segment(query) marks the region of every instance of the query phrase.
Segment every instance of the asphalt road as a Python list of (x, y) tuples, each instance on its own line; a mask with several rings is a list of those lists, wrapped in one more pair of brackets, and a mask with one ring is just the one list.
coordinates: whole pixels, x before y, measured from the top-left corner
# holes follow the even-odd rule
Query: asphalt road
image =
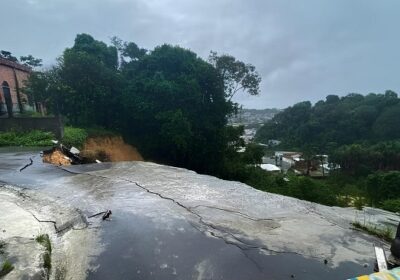
[[(373, 256), (372, 244), (381, 242), (374, 238), (350, 229), (350, 220), (362, 218), (362, 214), (352, 209), (341, 209), (322, 206), (278, 195), (261, 192), (241, 183), (222, 180), (183, 169), (143, 162), (128, 162), (74, 166), (63, 168), (42, 163), (37, 151), (13, 151), (2, 149), (0, 153), (0, 181), (52, 197), (60, 203), (78, 209), (85, 217), (111, 208), (113, 213), (109, 221), (101, 221), (101, 216), (86, 219), (90, 225), (84, 230), (97, 232), (101, 239), (98, 243), (101, 253), (93, 257), (90, 265), (87, 269), (87, 279), (274, 279), (344, 279), (372, 272)], [(21, 172), (19, 171), (30, 159), (34, 162)], [(378, 212), (380, 219), (386, 215)], [(389, 215), (388, 219), (397, 219)]]

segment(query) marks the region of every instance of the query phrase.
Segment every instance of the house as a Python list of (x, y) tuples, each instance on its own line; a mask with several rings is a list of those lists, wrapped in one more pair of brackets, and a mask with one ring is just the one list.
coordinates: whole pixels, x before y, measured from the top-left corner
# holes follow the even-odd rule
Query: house
[(31, 72), (31, 68), (21, 64), (0, 57), (0, 117), (7, 116), (12, 117), (16, 113), (21, 113), (27, 109), (31, 109), (28, 104), (28, 100), (26, 95), (22, 93), (22, 89)]
[(269, 172), (276, 172), (280, 173), (281, 171), (281, 169), (277, 166), (273, 164), (261, 164), (260, 167), (261, 168), (264, 170), (268, 171)]
[(279, 163), (277, 164), (282, 166), (283, 163), (285, 163), (291, 167), (295, 165), (297, 162), (301, 161), (301, 159), (302, 153), (298, 152), (282, 151), (276, 151), (275, 154), (275, 158), (277, 161)]

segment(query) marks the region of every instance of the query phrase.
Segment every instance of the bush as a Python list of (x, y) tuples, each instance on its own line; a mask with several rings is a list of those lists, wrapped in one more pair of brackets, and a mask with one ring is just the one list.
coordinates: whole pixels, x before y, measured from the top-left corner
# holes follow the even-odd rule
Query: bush
[(378, 204), (383, 201), (387, 200), (400, 199), (400, 171), (391, 171), (385, 173), (381, 172), (377, 172), (368, 176), (367, 179), (367, 191), (369, 196), (374, 204)]
[(381, 208), (388, 211), (395, 212), (400, 212), (400, 199), (393, 199), (391, 200), (387, 200), (382, 203), (382, 207)]
[(73, 127), (65, 127), (64, 130), (64, 136), (62, 142), (65, 145), (70, 147), (73, 146), (81, 149), (88, 136), (88, 132), (85, 129)]
[(293, 177), (290, 182), (290, 186), (288, 195), (301, 199), (330, 206), (334, 206), (338, 205), (337, 196), (329, 186), (322, 182), (317, 180), (312, 179), (308, 177)]
[(55, 138), (52, 132), (47, 132), (36, 130), (31, 131), (27, 132), (14, 131), (4, 132), (0, 133), (0, 146), (51, 146), (52, 144), (51, 140)]
[(97, 137), (112, 137), (118, 135), (112, 131), (99, 127), (84, 128), (80, 128), (67, 126), (64, 129), (64, 136), (62, 142), (65, 145), (70, 147), (72, 146), (76, 147), (80, 149), (82, 148), (87, 138), (92, 137), (90, 138)]

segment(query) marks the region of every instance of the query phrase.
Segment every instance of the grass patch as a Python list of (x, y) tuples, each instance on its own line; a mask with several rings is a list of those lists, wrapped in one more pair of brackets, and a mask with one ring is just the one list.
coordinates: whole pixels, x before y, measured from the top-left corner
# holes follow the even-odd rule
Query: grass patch
[(51, 132), (47, 132), (38, 130), (31, 130), (33, 131), (25, 132), (16, 131), (0, 132), (0, 147), (9, 146), (51, 146), (52, 144), (51, 140), (56, 138)]
[(4, 276), (6, 275), (14, 269), (14, 266), (7, 260), (2, 264), (0, 272), (0, 277)]
[(70, 147), (73, 146), (79, 149), (81, 149), (88, 136), (88, 134), (86, 130), (82, 128), (70, 127), (65, 127), (64, 130), (64, 136), (62, 142), (65, 145)]
[(38, 118), (42, 118), (46, 117), (46, 118), (50, 117), (54, 117), (54, 115), (51, 115), (53, 114), (43, 116), (41, 113), (34, 111), (24, 111), (21, 115), (21, 113), (16, 117), (21, 117)]
[(66, 126), (64, 129), (64, 136), (62, 142), (65, 145), (70, 147), (73, 146), (81, 150), (87, 138), (102, 137), (110, 137), (118, 135), (114, 132), (100, 127), (85, 128), (81, 128)]
[(44, 260), (43, 267), (49, 271), (50, 271), (51, 267), (51, 254), (47, 252), (43, 255), (43, 262)]
[(353, 222), (352, 224), (354, 228), (358, 229), (367, 233), (368, 234), (375, 236), (388, 242), (392, 242), (394, 238), (394, 233), (392, 229), (388, 227), (383, 228), (383, 229), (376, 226), (377, 225), (372, 225), (362, 224), (359, 222)]
[(52, 248), (50, 239), (48, 235), (49, 234), (42, 234), (38, 236), (37, 236), (35, 240), (43, 246), (45, 247), (46, 251), (43, 256), (43, 267), (49, 271), (50, 271), (51, 267), (51, 258)]
[(36, 237), (36, 241), (45, 247), (46, 250), (50, 253), (52, 252), (52, 248), (50, 240), (48, 234), (42, 234)]

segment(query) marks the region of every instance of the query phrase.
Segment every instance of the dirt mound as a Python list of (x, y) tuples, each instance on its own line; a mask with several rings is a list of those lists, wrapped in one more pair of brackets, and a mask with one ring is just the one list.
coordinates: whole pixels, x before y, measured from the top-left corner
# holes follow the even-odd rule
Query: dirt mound
[(87, 154), (105, 154), (107, 159), (112, 162), (123, 161), (144, 161), (137, 149), (132, 146), (125, 143), (121, 136), (115, 136), (113, 137), (105, 137), (91, 138), (87, 139), (82, 150)]
[(69, 165), (71, 164), (71, 160), (63, 154), (60, 150), (56, 149), (56, 150), (46, 153), (43, 154), (43, 162), (47, 163), (51, 163), (57, 165)]
[(77, 164), (94, 163), (99, 161), (104, 162), (133, 161), (143, 161), (143, 159), (139, 152), (133, 147), (125, 143), (121, 136), (113, 136), (111, 137), (99, 137), (87, 139), (82, 150), (78, 154), (74, 154), (67, 148), (61, 145), (43, 153), (43, 162), (50, 163), (57, 165), (66, 165)]

